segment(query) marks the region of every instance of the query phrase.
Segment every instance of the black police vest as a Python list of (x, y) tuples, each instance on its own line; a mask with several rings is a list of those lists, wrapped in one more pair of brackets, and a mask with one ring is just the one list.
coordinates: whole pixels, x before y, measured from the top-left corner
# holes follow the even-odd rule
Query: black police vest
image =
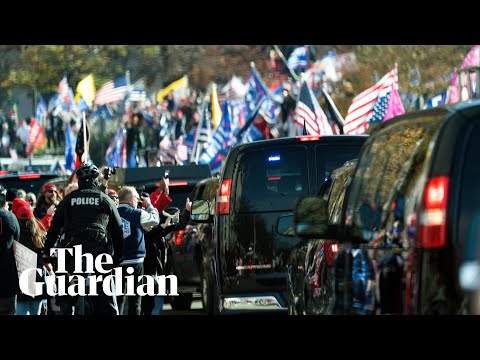
[(108, 224), (111, 211), (109, 203), (106, 199), (106, 195), (98, 190), (90, 189), (75, 190), (63, 200), (66, 201), (65, 224), (65, 232), (66, 238), (73, 235), (84, 232), (87, 230), (96, 230), (101, 234), (106, 236), (107, 231), (106, 229)]

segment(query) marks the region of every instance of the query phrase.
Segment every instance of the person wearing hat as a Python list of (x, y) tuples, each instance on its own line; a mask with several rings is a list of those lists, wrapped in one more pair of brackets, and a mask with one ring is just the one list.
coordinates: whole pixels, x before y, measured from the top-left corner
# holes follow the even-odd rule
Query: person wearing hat
[(47, 296), (45, 285), (45, 278), (47, 271), (42, 258), (45, 239), (45, 232), (34, 217), (33, 210), (30, 204), (26, 203), (17, 207), (15, 212), (20, 228), (20, 234), (19, 243), (25, 246), (37, 254), (37, 268), (42, 270), (41, 274), (36, 273), (36, 282), (43, 285), (42, 294), (34, 297), (21, 293), (18, 295), (17, 304), (17, 315), (40, 315), (43, 306), (46, 306)]
[(51, 183), (46, 183), (42, 188), (38, 198), (36, 206), (34, 212), (35, 217), (40, 220), (47, 214), (48, 209), (52, 207), (57, 205), (60, 199), (56, 185)]
[(8, 205), (6, 199), (6, 189), (0, 184), (0, 315), (14, 315), (16, 311), (17, 295), (20, 291), (18, 275), (16, 265), (15, 257), (13, 249), (13, 240), (18, 241), (20, 236), (20, 227), (17, 219), (8, 209)]
[[(55, 212), (55, 208), (56, 207), (53, 206), (49, 207), (45, 216), (39, 220), (38, 221), (43, 231), (48, 231), (49, 227), (50, 227), (53, 216)], [(23, 199), (19, 198), (15, 198), (12, 203), (12, 208), (11, 210), (14, 215), (17, 216), (18, 209), (23, 206), (27, 206), (31, 207), (33, 212), (33, 208), (30, 204), (30, 203)]]

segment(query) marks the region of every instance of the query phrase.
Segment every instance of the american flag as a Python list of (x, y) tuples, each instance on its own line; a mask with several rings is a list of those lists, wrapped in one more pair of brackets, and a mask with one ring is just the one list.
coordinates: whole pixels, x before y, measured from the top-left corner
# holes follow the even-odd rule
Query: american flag
[(303, 81), (301, 86), (298, 100), (295, 112), (295, 123), (303, 127), (305, 125), (308, 135), (333, 135), (333, 130), (325, 114), (321, 108), (311, 89), (309, 87), (306, 81)]
[(127, 85), (126, 76), (122, 76), (112, 81), (110, 81), (104, 84), (96, 93), (94, 104), (98, 106), (105, 104), (108, 104), (120, 101), (124, 98), (127, 90)]
[(398, 79), (396, 71), (396, 68), (392, 68), (381, 80), (371, 87), (361, 93), (354, 98), (346, 116), (344, 126), (344, 134), (365, 134), (368, 127), (369, 123), (383, 121), (385, 116), (390, 97), (393, 87), (398, 88)]

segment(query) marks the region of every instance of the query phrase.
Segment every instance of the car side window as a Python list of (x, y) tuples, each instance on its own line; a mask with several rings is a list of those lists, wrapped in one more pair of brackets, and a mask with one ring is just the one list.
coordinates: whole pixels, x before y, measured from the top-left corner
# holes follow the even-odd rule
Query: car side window
[(351, 177), (355, 166), (350, 166), (336, 176), (334, 183), (331, 190), (328, 202), (328, 206), (329, 224), (340, 224), (341, 217), (346, 190), (351, 181)]
[(367, 242), (377, 239), (380, 230), (384, 228), (385, 221), (392, 210), (392, 203), (404, 204), (404, 196), (398, 192), (399, 185), (404, 182), (413, 159), (420, 146), (431, 139), (432, 131), (424, 127), (410, 127), (394, 128), (390, 131), (379, 134), (374, 138), (368, 149), (363, 153), (358, 165), (359, 169), (355, 176), (354, 183), (347, 207), (347, 216), (353, 227), (353, 236)]

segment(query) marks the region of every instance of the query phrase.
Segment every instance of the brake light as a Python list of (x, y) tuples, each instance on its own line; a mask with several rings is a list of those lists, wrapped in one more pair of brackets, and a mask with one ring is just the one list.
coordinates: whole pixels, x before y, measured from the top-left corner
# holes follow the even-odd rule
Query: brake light
[(178, 246), (182, 244), (183, 236), (185, 232), (185, 230), (180, 230), (176, 233), (175, 238), (175, 245)]
[(19, 175), (19, 179), (23, 180), (28, 179), (36, 179), (41, 177), (41, 175), (39, 174), (22, 174), (24, 175)]
[(0, 170), (0, 176), (3, 176), (8, 175), (9, 171), (7, 170)]
[(216, 202), (217, 204), (217, 214), (222, 215), (224, 215), (229, 214), (230, 210), (230, 197), (231, 191), (232, 179), (224, 179), (221, 184), (218, 191), (218, 194)]
[(332, 254), (333, 253), (337, 253), (338, 251), (338, 244), (335, 244), (335, 243), (331, 245)]
[(281, 177), (279, 176), (275, 177), (269, 177), (267, 178), (269, 182), (270, 181), (276, 181), (281, 180)]
[(447, 205), (449, 185), (449, 178), (445, 176), (439, 176), (429, 180), (425, 188), (423, 198), (419, 219), (419, 237), (418, 235), (419, 246), (423, 248), (440, 248), (445, 246), (446, 242), (446, 225)]
[[(169, 186), (186, 186), (188, 185), (188, 181), (170, 181), (169, 184)], [(155, 183), (155, 186), (159, 187), (161, 184), (162, 183), (159, 182)]]
[(186, 181), (171, 181), (170, 183), (169, 181), (169, 186), (187, 186), (188, 184), (188, 182)]
[(320, 136), (301, 136), (296, 138), (300, 139), (298, 140), (301, 141), (315, 141), (320, 139)]

